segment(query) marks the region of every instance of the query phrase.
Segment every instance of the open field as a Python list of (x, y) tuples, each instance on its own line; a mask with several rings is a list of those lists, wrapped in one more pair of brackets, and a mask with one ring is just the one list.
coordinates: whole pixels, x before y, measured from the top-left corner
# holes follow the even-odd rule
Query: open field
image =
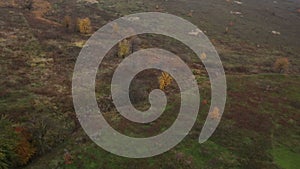
[[(210, 1), (198, 0), (183, 0), (149, 1), (143, 0), (129, 1), (105, 0), (33, 0), (32, 7), (20, 0), (0, 0), (0, 123), (0, 168), (53, 169), (63, 168), (70, 169), (162, 169), (237, 168), (248, 169), (272, 168), (294, 169), (299, 168), (300, 148), (300, 58), (299, 54), (300, 24), (300, 2), (296, 0), (283, 0), (271, 1), (267, 0), (237, 1), (242, 4), (229, 0), (214, 0)], [(144, 159), (132, 159), (120, 157), (105, 151), (92, 142), (82, 129), (76, 117), (72, 101), (72, 75), (76, 60), (81, 49), (92, 33), (109, 22), (122, 16), (129, 14), (150, 11), (169, 13), (185, 18), (203, 30), (217, 50), (223, 63), (227, 80), (227, 102), (221, 122), (213, 136), (203, 144), (198, 144), (198, 138), (210, 106), (210, 84), (208, 75), (199, 60), (194, 60), (191, 51), (172, 39), (160, 36), (140, 35), (140, 48), (160, 47), (171, 51), (181, 57), (193, 71), (199, 86), (201, 97), (201, 105), (196, 123), (187, 137), (173, 149), (156, 157)], [(163, 115), (155, 121), (144, 125), (131, 122), (120, 115), (116, 110), (110, 97), (110, 82), (113, 71), (124, 58), (108, 55), (99, 69), (96, 91), (98, 103), (107, 121), (121, 133), (136, 137), (148, 137), (161, 133), (171, 126), (178, 113), (180, 99), (178, 85), (174, 82), (165, 89), (170, 100)], [(143, 110), (149, 109), (148, 96), (150, 91), (159, 87), (158, 79), (160, 71), (141, 72), (133, 81), (131, 91), (132, 101), (137, 108)], [(91, 22), (91, 32), (85, 34), (79, 32), (75, 22), (79, 18), (89, 18)], [(286, 58), (288, 62), (286, 68), (278, 71), (274, 66), (278, 58)], [(17, 156), (8, 155), (7, 150), (16, 151), (9, 146), (16, 137), (20, 137), (16, 144)], [(9, 134), (16, 133), (15, 137)]]

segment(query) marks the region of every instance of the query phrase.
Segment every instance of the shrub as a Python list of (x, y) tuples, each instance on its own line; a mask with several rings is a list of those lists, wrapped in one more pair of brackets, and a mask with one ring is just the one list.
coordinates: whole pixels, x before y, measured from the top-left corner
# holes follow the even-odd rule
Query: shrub
[[(33, 133), (33, 140), (34, 144), (37, 148), (37, 154), (40, 155), (46, 153), (47, 150), (49, 150), (49, 146), (53, 146), (52, 141), (48, 141), (50, 140), (47, 138), (46, 138), (48, 131), (48, 127), (47, 122), (43, 119), (34, 123), (30, 128), (30, 129)], [(35, 118), (34, 121), (36, 120)]]
[(278, 58), (274, 64), (274, 70), (277, 72), (281, 73), (285, 73), (287, 72), (289, 68), (289, 63), (290, 65), (288, 58), (284, 58), (286, 57), (282, 58)]
[(119, 46), (118, 55), (120, 57), (124, 57), (129, 54), (130, 50), (130, 44), (128, 40), (125, 39), (120, 42), (119, 43), (118, 48)]
[(86, 18), (82, 19), (78, 19), (77, 21), (77, 25), (79, 32), (84, 34), (88, 34), (90, 33), (92, 29), (91, 26), (91, 22), (89, 18)]
[(25, 133), (25, 129), (21, 127), (17, 127), (13, 128), (13, 123), (6, 118), (1, 116), (0, 121), (0, 169), (6, 169), (27, 164), (28, 162), (34, 154), (35, 153), (35, 149), (30, 143), (28, 140), (30, 136), (31, 135), (26, 132)]
[(66, 150), (65, 154), (64, 155), (64, 163), (68, 165), (68, 164), (72, 164), (73, 163), (72, 159), (72, 155)]
[(168, 73), (164, 72), (162, 72), (161, 76), (159, 78), (159, 88), (162, 90), (166, 89), (164, 88), (166, 87), (171, 84), (171, 83), (173, 79)]
[(31, 134), (27, 131), (26, 130), (25, 128), (21, 127), (16, 127), (15, 130), (21, 137), (15, 149), (15, 151), (17, 154), (19, 158), (19, 160), (18, 164), (20, 165), (24, 165), (28, 163), (28, 162), (32, 157), (35, 154), (36, 150), (31, 144), (31, 143), (28, 141), (32, 139), (32, 138)]
[(0, 168), (2, 169), (6, 169), (11, 168), (16, 165), (15, 160), (18, 156), (16, 152), (15, 153), (15, 148), (16, 148), (20, 139), (17, 133), (15, 133), (12, 127), (12, 123), (7, 119), (4, 117), (0, 117), (0, 161)]

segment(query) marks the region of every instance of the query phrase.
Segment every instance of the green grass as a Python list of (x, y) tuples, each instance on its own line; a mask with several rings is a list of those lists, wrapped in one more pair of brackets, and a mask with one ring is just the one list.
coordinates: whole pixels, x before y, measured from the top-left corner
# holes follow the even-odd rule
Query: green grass
[[(14, 117), (17, 122), (34, 122), (38, 132), (40, 121), (47, 123), (50, 128), (44, 138), (47, 146), (51, 145), (52, 151), (47, 151), (47, 154), (37, 155), (27, 167), (29, 169), (51, 168), (78, 169), (84, 168), (91, 169), (141, 169), (156, 169), (245, 168), (254, 161), (258, 161), (254, 168), (274, 168), (273, 163), (282, 168), (299, 168), (300, 164), (299, 134), (298, 117), (300, 98), (300, 76), (276, 74), (242, 75), (227, 75), (228, 95), (225, 112), (220, 124), (213, 136), (204, 144), (198, 144), (198, 138), (208, 112), (209, 105), (201, 105), (201, 112), (191, 133), (179, 144), (170, 151), (155, 157), (144, 159), (130, 159), (117, 156), (107, 152), (93, 143), (81, 129), (71, 133), (73, 119), (68, 115), (75, 115), (73, 107), (67, 104), (69, 100), (58, 98), (64, 93), (57, 92), (57, 96), (48, 96), (42, 92), (35, 93), (36, 89), (58, 84), (71, 85), (63, 80), (69, 81), (73, 70), (56, 69), (56, 67), (73, 67), (75, 62), (69, 61), (67, 56), (74, 55), (66, 50), (71, 41), (79, 42), (83, 40), (83, 36), (72, 34), (72, 41), (68, 37), (62, 34), (62, 38), (51, 36), (53, 30), (56, 35), (63, 32), (55, 29), (43, 30), (42, 21), (40, 24), (29, 16), (25, 17), (19, 9), (12, 17), (7, 15), (12, 9), (4, 9), (0, 11), (0, 20), (17, 29), (17, 37), (26, 37), (24, 41), (12, 38), (0, 39), (0, 43), (3, 47), (2, 75), (3, 87), (0, 86), (0, 98), (0, 112)], [(108, 17), (123, 15), (140, 11), (151, 11), (156, 10), (156, 4), (164, 12), (178, 14), (190, 20), (202, 30), (208, 31), (208, 35), (218, 49), (225, 68), (232, 71), (244, 72), (270, 72), (275, 59), (280, 56), (288, 56), (291, 62), (291, 73), (297, 73), (292, 70), (298, 70), (297, 50), (292, 50), (287, 53), (273, 45), (268, 46), (268, 41), (273, 41), (273, 37), (267, 41), (266, 45), (257, 36), (252, 36), (256, 32), (251, 29), (254, 22), (249, 23), (244, 18), (236, 19), (230, 33), (225, 35), (223, 33), (225, 27), (233, 18), (228, 11), (232, 9), (224, 6), (218, 14), (224, 12), (221, 18), (214, 18), (210, 21), (204, 18), (206, 11), (200, 11), (192, 17), (188, 17), (187, 13), (196, 5), (194, 0), (187, 9), (177, 1), (175, 6), (172, 1), (164, 2), (153, 1), (121, 2), (114, 0), (107, 0), (99, 3), (96, 7), (90, 8), (82, 7), (80, 3), (64, 2), (53, 4), (54, 16), (46, 16), (60, 22), (62, 18), (56, 18), (66, 4), (70, 4), (70, 9), (74, 8), (77, 16), (91, 16), (95, 27), (99, 27), (109, 21)], [(210, 100), (210, 86), (207, 75), (201, 74), (195, 77), (200, 86), (201, 100)], [(138, 127), (127, 125), (123, 134), (145, 136), (144, 130), (151, 128), (153, 124)], [(102, 99), (110, 95), (110, 86), (102, 83), (97, 84), (97, 98)], [(162, 132), (168, 128), (174, 117), (175, 116), (166, 116), (159, 119), (158, 123)], [(55, 41), (54, 46), (67, 45), (57, 52), (45, 50), (47, 47), (45, 42), (51, 40)], [(64, 149), (69, 151), (73, 158), (73, 164), (64, 165)], [(268, 116), (265, 120), (270, 124), (265, 131), (257, 130), (265, 127), (256, 122), (264, 115)], [(117, 126), (122, 122), (120, 114), (107, 117)], [(168, 104), (165, 111), (171, 114), (179, 103), (176, 99), (172, 104)], [(55, 65), (43, 63), (53, 55), (59, 57), (59, 61), (54, 61)], [(248, 36), (241, 37), (239, 30), (247, 25)], [(172, 46), (173, 41), (168, 41), (163, 47), (173, 49), (179, 46)], [(56, 74), (66, 73), (62, 79), (58, 77), (61, 82), (55, 81)], [(202, 1), (200, 7), (207, 8), (215, 8)], [(110, 69), (101, 69), (103, 75), (110, 75)], [(48, 80), (42, 80), (45, 74), (54, 75)], [(183, 153), (183, 160), (178, 160), (176, 155)], [(280, 46), (290, 46), (279, 39)], [(4, 28), (3, 35), (13, 30)], [(186, 161), (192, 159), (192, 165), (188, 166)], [(19, 64), (19, 69), (14, 70), (14, 64)], [(285, 31), (285, 36), (280, 36), (275, 38), (289, 37)], [(3, 44), (11, 41), (11, 47)], [(44, 37), (39, 34), (51, 34)], [(200, 60), (192, 58), (195, 63)], [(141, 107), (148, 106), (142, 103)], [(73, 15), (72, 10), (68, 13)], [(148, 89), (140, 88), (144, 91)], [(279, 143), (273, 147), (274, 143)]]
[(281, 167), (281, 168), (286, 169), (295, 169), (299, 167), (300, 165), (300, 154), (292, 151), (290, 148), (283, 146), (279, 146), (281, 147), (275, 147), (272, 151), (272, 153), (275, 163)]
[[(299, 157), (298, 150), (292, 151), (291, 147), (298, 147), (297, 137), (293, 138), (297, 132), (297, 127), (292, 125), (284, 126), (278, 122), (281, 117), (286, 117), (291, 118), (296, 109), (291, 107), (287, 106), (292, 99), (296, 101), (300, 99), (297, 93), (292, 93), (298, 91), (298, 77), (281, 75), (266, 75), (236, 76), (228, 76), (228, 84), (231, 89), (229, 92), (236, 94), (243, 94), (254, 91), (259, 93), (260, 103), (256, 107), (252, 107), (247, 103), (248, 99), (243, 95), (233, 96), (229, 94), (228, 106), (235, 106), (226, 110), (219, 127), (210, 139), (205, 144), (199, 144), (198, 139), (203, 123), (200, 123), (207, 117), (208, 106), (205, 106), (202, 113), (198, 117), (197, 122), (192, 130), (192, 133), (173, 149), (163, 154), (156, 157), (144, 159), (130, 159), (116, 156), (105, 151), (89, 141), (85, 143), (76, 143), (72, 138), (48, 155), (38, 159), (36, 164), (32, 164), (27, 168), (43, 168), (45, 164), (41, 162), (49, 160), (54, 168), (58, 162), (65, 168), (77, 169), (82, 168), (100, 168), (121, 169), (132, 168), (132, 166), (141, 167), (149, 169), (178, 168), (183, 168), (187, 167), (186, 161), (192, 158), (192, 166), (189, 168), (244, 168), (249, 164), (256, 160), (254, 167), (263, 167), (272, 168), (276, 165), (280, 167), (289, 169), (296, 168), (300, 165), (298, 161)], [(263, 132), (254, 130), (255, 128), (242, 128), (234, 125), (238, 122), (234, 119), (226, 118), (226, 114), (230, 115), (238, 112), (237, 108), (244, 108), (245, 114), (247, 114), (249, 109), (256, 109), (251, 113), (262, 114), (267, 114), (274, 117), (269, 119), (274, 125), (272, 130), (267, 130)], [(67, 148), (70, 151), (74, 159), (73, 164), (67, 165), (63, 165), (63, 149)], [(272, 100), (281, 97), (286, 94), (293, 97), (278, 103), (273, 103)], [(285, 147), (281, 146), (273, 148), (271, 144), (276, 142), (285, 143)], [(183, 161), (176, 160), (177, 153), (183, 153)], [(260, 127), (254, 120), (247, 117), (251, 122), (250, 124)], [(267, 85), (270, 85), (272, 90), (264, 92)], [(81, 133), (79, 137), (86, 138), (85, 134)], [(167, 110), (171, 110), (172, 106), (168, 105)], [(138, 133), (142, 129), (133, 129)], [(128, 127), (127, 134), (132, 132)], [(169, 119), (160, 119), (165, 121)]]

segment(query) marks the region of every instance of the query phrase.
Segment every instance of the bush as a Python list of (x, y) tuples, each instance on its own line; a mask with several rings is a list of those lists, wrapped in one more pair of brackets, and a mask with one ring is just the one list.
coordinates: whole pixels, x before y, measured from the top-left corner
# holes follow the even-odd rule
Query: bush
[(31, 144), (31, 143), (28, 141), (32, 139), (32, 135), (23, 127), (16, 127), (15, 130), (21, 137), (18, 143), (16, 149), (15, 147), (15, 152), (16, 152), (19, 158), (18, 164), (21, 165), (26, 165), (32, 157), (35, 154), (36, 150)]
[(290, 62), (289, 64), (289, 62), (288, 58), (278, 58), (274, 64), (274, 69), (275, 71), (280, 73), (284, 73), (288, 72)]
[(11, 168), (14, 166), (16, 166), (15, 159), (19, 157), (15, 151), (15, 147), (16, 148), (20, 139), (20, 138), (17, 133), (15, 133), (11, 122), (4, 117), (1, 117), (0, 120), (0, 164), (0, 168), (2, 169), (6, 169)]
[[(33, 133), (33, 140), (34, 144), (37, 148), (38, 151), (37, 152), (38, 155), (42, 155), (42, 154), (46, 153), (47, 150), (49, 150), (49, 146), (51, 146), (53, 145), (52, 141), (51, 141), (47, 138), (48, 128), (47, 122), (43, 119), (39, 121), (36, 121), (30, 128), (30, 129)], [(36, 120), (35, 118), (34, 121)]]
[(87, 34), (91, 33), (92, 28), (91, 26), (91, 22), (89, 18), (86, 18), (82, 19), (77, 19), (77, 26), (80, 33)]
[(12, 127), (13, 123), (4, 117), (1, 117), (0, 120), (0, 169), (6, 169), (27, 164), (28, 162), (34, 154), (35, 153), (35, 149), (34, 148), (27, 139), (28, 139), (29, 135), (25, 134), (25, 133), (22, 127), (15, 127), (17, 128)]

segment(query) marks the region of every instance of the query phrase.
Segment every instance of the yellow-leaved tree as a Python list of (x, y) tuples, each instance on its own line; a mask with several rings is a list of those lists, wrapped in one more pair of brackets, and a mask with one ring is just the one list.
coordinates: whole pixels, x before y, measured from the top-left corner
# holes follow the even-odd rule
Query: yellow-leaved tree
[(171, 84), (173, 79), (168, 73), (164, 72), (162, 72), (161, 76), (159, 78), (159, 88), (162, 90), (164, 90), (167, 86)]
[(83, 19), (78, 19), (77, 22), (78, 29), (80, 33), (87, 34), (91, 33), (92, 28), (91, 26), (91, 22), (89, 18), (85, 18)]
[(118, 48), (119, 46), (118, 55), (120, 57), (124, 57), (128, 55), (130, 51), (130, 44), (128, 40), (125, 39), (120, 42), (119, 43)]

